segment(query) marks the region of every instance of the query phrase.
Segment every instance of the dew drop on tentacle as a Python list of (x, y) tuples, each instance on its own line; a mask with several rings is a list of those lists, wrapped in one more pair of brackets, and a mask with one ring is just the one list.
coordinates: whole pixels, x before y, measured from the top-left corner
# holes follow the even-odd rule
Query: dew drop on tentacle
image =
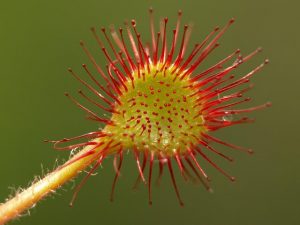
[(233, 114), (229, 113), (225, 113), (224, 117), (223, 115), (222, 117), (223, 121), (228, 121), (229, 122), (233, 121), (234, 117)]

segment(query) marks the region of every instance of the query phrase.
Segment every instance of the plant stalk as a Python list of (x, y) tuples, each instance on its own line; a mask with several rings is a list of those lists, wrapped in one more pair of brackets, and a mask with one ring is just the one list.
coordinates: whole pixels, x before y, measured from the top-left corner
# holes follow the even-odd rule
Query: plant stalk
[(87, 146), (71, 158), (64, 164), (59, 168), (48, 174), (46, 176), (23, 191), (17, 194), (12, 198), (8, 200), (4, 203), (0, 205), (0, 225), (2, 225), (11, 220), (18, 217), (25, 211), (29, 209), (42, 199), (53, 192), (74, 177), (80, 172), (93, 163), (97, 159), (96, 155), (103, 149), (99, 147), (96, 149), (94, 149), (93, 153), (78, 160), (73, 161), (79, 157), (83, 154), (91, 150), (94, 146)]

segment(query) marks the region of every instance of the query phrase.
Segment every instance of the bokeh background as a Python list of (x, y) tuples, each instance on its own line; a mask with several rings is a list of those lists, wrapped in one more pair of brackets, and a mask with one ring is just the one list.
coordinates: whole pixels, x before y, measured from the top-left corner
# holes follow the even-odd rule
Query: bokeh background
[[(82, 134), (98, 128), (97, 124), (84, 120), (84, 113), (69, 102), (63, 94), (66, 90), (75, 94), (80, 85), (67, 73), (66, 68), (70, 66), (81, 73), (80, 64), (88, 62), (79, 45), (79, 39), (85, 40), (96, 55), (101, 64), (105, 64), (104, 58), (97, 53), (96, 45), (89, 31), (90, 26), (107, 27), (111, 24), (122, 25), (125, 19), (135, 18), (138, 22), (138, 26), (145, 39), (149, 33), (147, 9), (152, 5), (155, 9), (156, 19), (169, 16), (170, 24), (174, 25), (177, 9), (183, 9), (183, 22), (192, 22), (194, 26), (191, 43), (199, 41), (216, 25), (223, 25), (232, 17), (236, 17), (237, 22), (221, 40), (221, 46), (208, 60), (204, 65), (208, 65), (225, 56), (235, 49), (240, 47), (245, 54), (260, 46), (264, 46), (264, 52), (248, 63), (239, 72), (243, 74), (268, 57), (272, 63), (254, 77), (255, 88), (249, 95), (254, 98), (253, 104), (260, 104), (270, 100), (274, 107), (251, 114), (258, 120), (255, 124), (230, 128), (218, 133), (219, 137), (237, 144), (251, 147), (256, 151), (253, 156), (234, 151), (230, 153), (237, 160), (231, 164), (215, 158), (224, 168), (237, 177), (237, 181), (233, 184), (209, 166), (207, 169), (213, 179), (214, 194), (209, 194), (199, 185), (186, 184), (178, 178), (181, 193), (185, 202), (185, 208), (180, 208), (171, 185), (169, 176), (164, 176), (162, 186), (153, 190), (153, 207), (147, 205), (147, 189), (142, 185), (138, 191), (133, 191), (132, 187), (137, 171), (131, 155), (126, 156), (123, 173), (116, 190), (116, 199), (113, 204), (108, 200), (114, 173), (110, 158), (106, 161), (96, 176), (92, 177), (82, 189), (73, 209), (68, 206), (72, 193), (73, 182), (66, 185), (53, 196), (43, 201), (30, 211), (31, 216), (25, 216), (10, 224), (53, 224), (58, 225), (75, 224), (93, 224), (118, 225), (147, 224), (231, 225), (300, 224), (299, 196), (300, 192), (299, 161), (299, 85), (300, 81), (299, 66), (299, 1), (238, 0), (217, 1), (213, 0), (174, 1), (170, 0), (158, 1), (143, 0), (127, 1), (88, 0), (84, 1), (72, 0), (57, 1), (29, 0), (27, 1), (1, 1), (0, 16), (0, 202), (20, 187), (25, 187), (34, 180), (34, 176), (53, 168), (55, 160), (61, 161), (68, 157), (68, 153), (54, 151), (50, 145), (43, 143), (45, 138), (56, 139)], [(218, 147), (224, 151), (231, 151), (222, 146)]]

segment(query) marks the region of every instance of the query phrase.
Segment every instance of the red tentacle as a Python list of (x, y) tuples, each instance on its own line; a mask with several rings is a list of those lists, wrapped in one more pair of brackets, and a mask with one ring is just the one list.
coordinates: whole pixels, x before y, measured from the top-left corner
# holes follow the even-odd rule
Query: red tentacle
[(174, 189), (175, 189), (176, 195), (178, 199), (180, 205), (183, 206), (184, 206), (184, 204), (180, 196), (178, 188), (176, 182), (172, 166), (171, 160), (168, 156), (167, 161), (168, 167), (172, 181)]
[[(122, 147), (121, 147), (117, 154), (115, 156), (114, 161), (114, 165), (116, 170), (116, 174), (114, 178), (111, 191), (110, 200), (113, 201), (114, 199), (114, 193), (117, 180), (118, 179), (120, 175), (120, 171), (122, 166), (123, 158), (123, 151)], [(117, 156), (119, 156), (119, 161), (117, 167), (116, 164)]]

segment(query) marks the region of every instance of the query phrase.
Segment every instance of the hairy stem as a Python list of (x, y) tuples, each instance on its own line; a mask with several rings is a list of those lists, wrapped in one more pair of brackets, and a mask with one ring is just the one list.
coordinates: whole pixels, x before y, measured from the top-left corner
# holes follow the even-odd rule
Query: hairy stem
[(95, 156), (102, 148), (95, 149), (94, 153), (78, 160), (72, 163), (68, 163), (85, 153), (91, 150), (94, 146), (88, 146), (83, 148), (80, 152), (76, 154), (70, 159), (59, 169), (59, 168), (50, 173), (43, 178), (37, 182), (33, 184), (25, 190), (17, 194), (6, 202), (0, 205), (0, 225), (4, 224), (9, 221), (17, 217), (22, 214), (25, 210), (29, 209), (35, 205), (39, 201), (57, 189), (62, 185), (77, 175), (81, 171), (94, 162), (96, 158)]

